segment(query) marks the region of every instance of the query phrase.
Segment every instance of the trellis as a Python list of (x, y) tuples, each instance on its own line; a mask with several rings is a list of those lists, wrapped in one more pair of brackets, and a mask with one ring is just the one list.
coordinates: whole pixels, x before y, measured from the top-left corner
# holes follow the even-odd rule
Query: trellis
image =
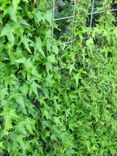
[[(59, 21), (71, 19), (74, 21), (75, 17), (75, 12), (76, 0), (74, 0), (73, 4), (74, 10), (73, 8), (73, 13), (71, 15), (67, 16), (66, 16), (55, 18), (55, 13), (56, 3), (54, 3), (58, 0), (53, 0), (52, 4), (52, 8), (53, 20), (54, 22)], [(92, 27), (93, 21), (95, 17), (93, 16), (98, 15), (104, 12), (102, 11), (96, 11), (96, 9), (95, 4), (101, 1), (104, 1), (102, 0), (91, 0), (91, 10), (88, 14), (89, 18), (89, 27)], [(54, 38), (54, 29), (55, 29), (53, 25), (52, 27), (52, 38)], [(113, 8), (108, 11), (115, 12), (117, 11), (117, 8)], [(72, 40), (68, 41), (64, 43), (71, 43), (74, 41)]]

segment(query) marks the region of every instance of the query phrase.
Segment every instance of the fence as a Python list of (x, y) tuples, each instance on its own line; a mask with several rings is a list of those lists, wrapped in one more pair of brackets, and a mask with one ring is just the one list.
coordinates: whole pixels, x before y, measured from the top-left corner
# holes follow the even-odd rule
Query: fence
[[(70, 6), (74, 9), (70, 9), (73, 11), (72, 12), (71, 14), (66, 16), (67, 15), (59, 16), (60, 17), (56, 16), (57, 11), (56, 13), (57, 4), (57, 0), (54, 0), (53, 0), (52, 5), (52, 11), (54, 23), (58, 22), (59, 21), (61, 22), (66, 20), (70, 20), (74, 21), (75, 17), (75, 7), (77, 4), (76, 5), (76, 0), (72, 0), (72, 5)], [(100, 3), (100, 5), (102, 1), (103, 3), (103, 0), (91, 0), (90, 3), (90, 12), (88, 13), (89, 19), (88, 26), (91, 27), (92, 27), (93, 23), (94, 19), (95, 21), (95, 16), (97, 15), (101, 15), (99, 14), (103, 13), (103, 10), (99, 11), (98, 12), (97, 5), (98, 4)], [(52, 38), (56, 37), (55, 36), (54, 32), (55, 32), (56, 29), (53, 24), (52, 29)], [(117, 5), (116, 8), (113, 8), (108, 11), (114, 12), (117, 12)], [(68, 44), (68, 43), (72, 43), (73, 41), (74, 40), (70, 40), (68, 39), (65, 43)], [(70, 1), (66, 0), (66, 3), (67, 1), (70, 5)], [(67, 7), (64, 7), (65, 10)], [(59, 32), (61, 35), (60, 31)], [(63, 31), (62, 29), (61, 31)], [(69, 38), (69, 36), (67, 37)], [(61, 0), (58, 0), (59, 1)], [(65, 0), (64, 1), (65, 3)]]

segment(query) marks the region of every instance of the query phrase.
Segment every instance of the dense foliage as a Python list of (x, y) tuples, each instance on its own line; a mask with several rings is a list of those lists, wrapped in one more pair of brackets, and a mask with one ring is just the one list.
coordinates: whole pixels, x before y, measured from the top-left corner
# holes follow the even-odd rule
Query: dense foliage
[(0, 0), (0, 156), (106, 156), (115, 155), (117, 151), (117, 30), (113, 13), (108, 11), (112, 5), (112, 0), (105, 0), (102, 4), (100, 8), (104, 11), (92, 29), (87, 26), (87, 16), (89, 9), (90, 0), (76, 0), (76, 17), (74, 21), (74, 28), (72, 25), (72, 34), (71, 38), (75, 38), (72, 44), (66, 45), (58, 40), (51, 39), (51, 29), (53, 22), (52, 18), (51, 3), (45, 0)]

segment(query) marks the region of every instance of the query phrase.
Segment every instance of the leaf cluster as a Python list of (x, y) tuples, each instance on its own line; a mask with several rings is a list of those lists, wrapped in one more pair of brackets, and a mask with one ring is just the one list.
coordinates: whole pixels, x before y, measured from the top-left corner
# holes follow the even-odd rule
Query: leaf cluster
[(51, 6), (51, 1), (41, 0), (1, 0), (0, 3), (0, 156), (86, 156), (103, 156), (116, 155), (117, 149), (117, 50), (117, 29), (115, 23), (115, 18), (111, 12), (106, 8), (111, 8), (112, 1), (108, 0), (105, 0), (102, 5), (104, 11), (98, 21), (93, 28), (87, 27), (87, 16), (89, 9), (90, 0), (77, 0), (75, 8), (76, 14), (74, 22), (74, 26), (71, 30), (74, 41), (72, 44), (66, 45), (51, 38), (51, 29), (53, 24)]

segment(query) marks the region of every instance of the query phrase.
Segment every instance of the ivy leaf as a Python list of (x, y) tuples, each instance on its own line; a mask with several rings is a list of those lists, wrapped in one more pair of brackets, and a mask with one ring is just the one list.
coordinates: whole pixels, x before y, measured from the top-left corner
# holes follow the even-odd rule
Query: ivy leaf
[(35, 52), (38, 51), (44, 58), (45, 56), (44, 52), (42, 48), (43, 44), (40, 38), (36, 38), (35, 48)]
[(50, 10), (48, 10), (45, 15), (46, 16), (44, 16), (46, 21), (48, 21), (52, 26), (52, 16), (53, 18), (52, 11)]
[(45, 20), (43, 18), (43, 14), (39, 11), (37, 11), (35, 15), (37, 21), (40, 22), (41, 20)]
[(18, 5), (20, 2), (20, 0), (12, 0), (13, 5), (15, 12), (17, 9)]
[(5, 149), (4, 144), (3, 146), (3, 142), (4, 141), (0, 142), (0, 151)]
[(1, 116), (5, 117), (4, 118), (4, 134), (7, 135), (8, 135), (9, 132), (8, 131), (13, 128), (12, 120), (13, 122), (13, 120), (17, 120), (18, 117), (15, 110), (7, 107), (8, 108), (5, 108), (3, 112), (2, 111)]
[(52, 63), (50, 62), (46, 62), (46, 70), (49, 74), (49, 71), (52, 71)]
[(20, 95), (16, 95), (15, 97), (16, 101), (19, 105), (21, 109), (21, 110), (24, 114), (28, 114), (27, 113), (25, 106), (24, 100), (22, 96)]
[(26, 49), (30, 54), (31, 52), (29, 44), (31, 42), (30, 38), (29, 40), (26, 36), (23, 36), (22, 41)]
[(2, 37), (3, 36), (7, 36), (7, 37), (9, 41), (10, 42), (11, 42), (13, 46), (14, 44), (14, 39), (13, 30), (10, 25), (6, 24), (2, 31), (0, 36)]
[(49, 55), (47, 58), (48, 62), (52, 63), (56, 63), (55, 55), (53, 54)]
[(34, 80), (30, 85), (30, 90), (29, 90), (31, 95), (32, 91), (36, 96), (37, 98), (38, 96), (38, 88), (40, 88), (40, 87)]

